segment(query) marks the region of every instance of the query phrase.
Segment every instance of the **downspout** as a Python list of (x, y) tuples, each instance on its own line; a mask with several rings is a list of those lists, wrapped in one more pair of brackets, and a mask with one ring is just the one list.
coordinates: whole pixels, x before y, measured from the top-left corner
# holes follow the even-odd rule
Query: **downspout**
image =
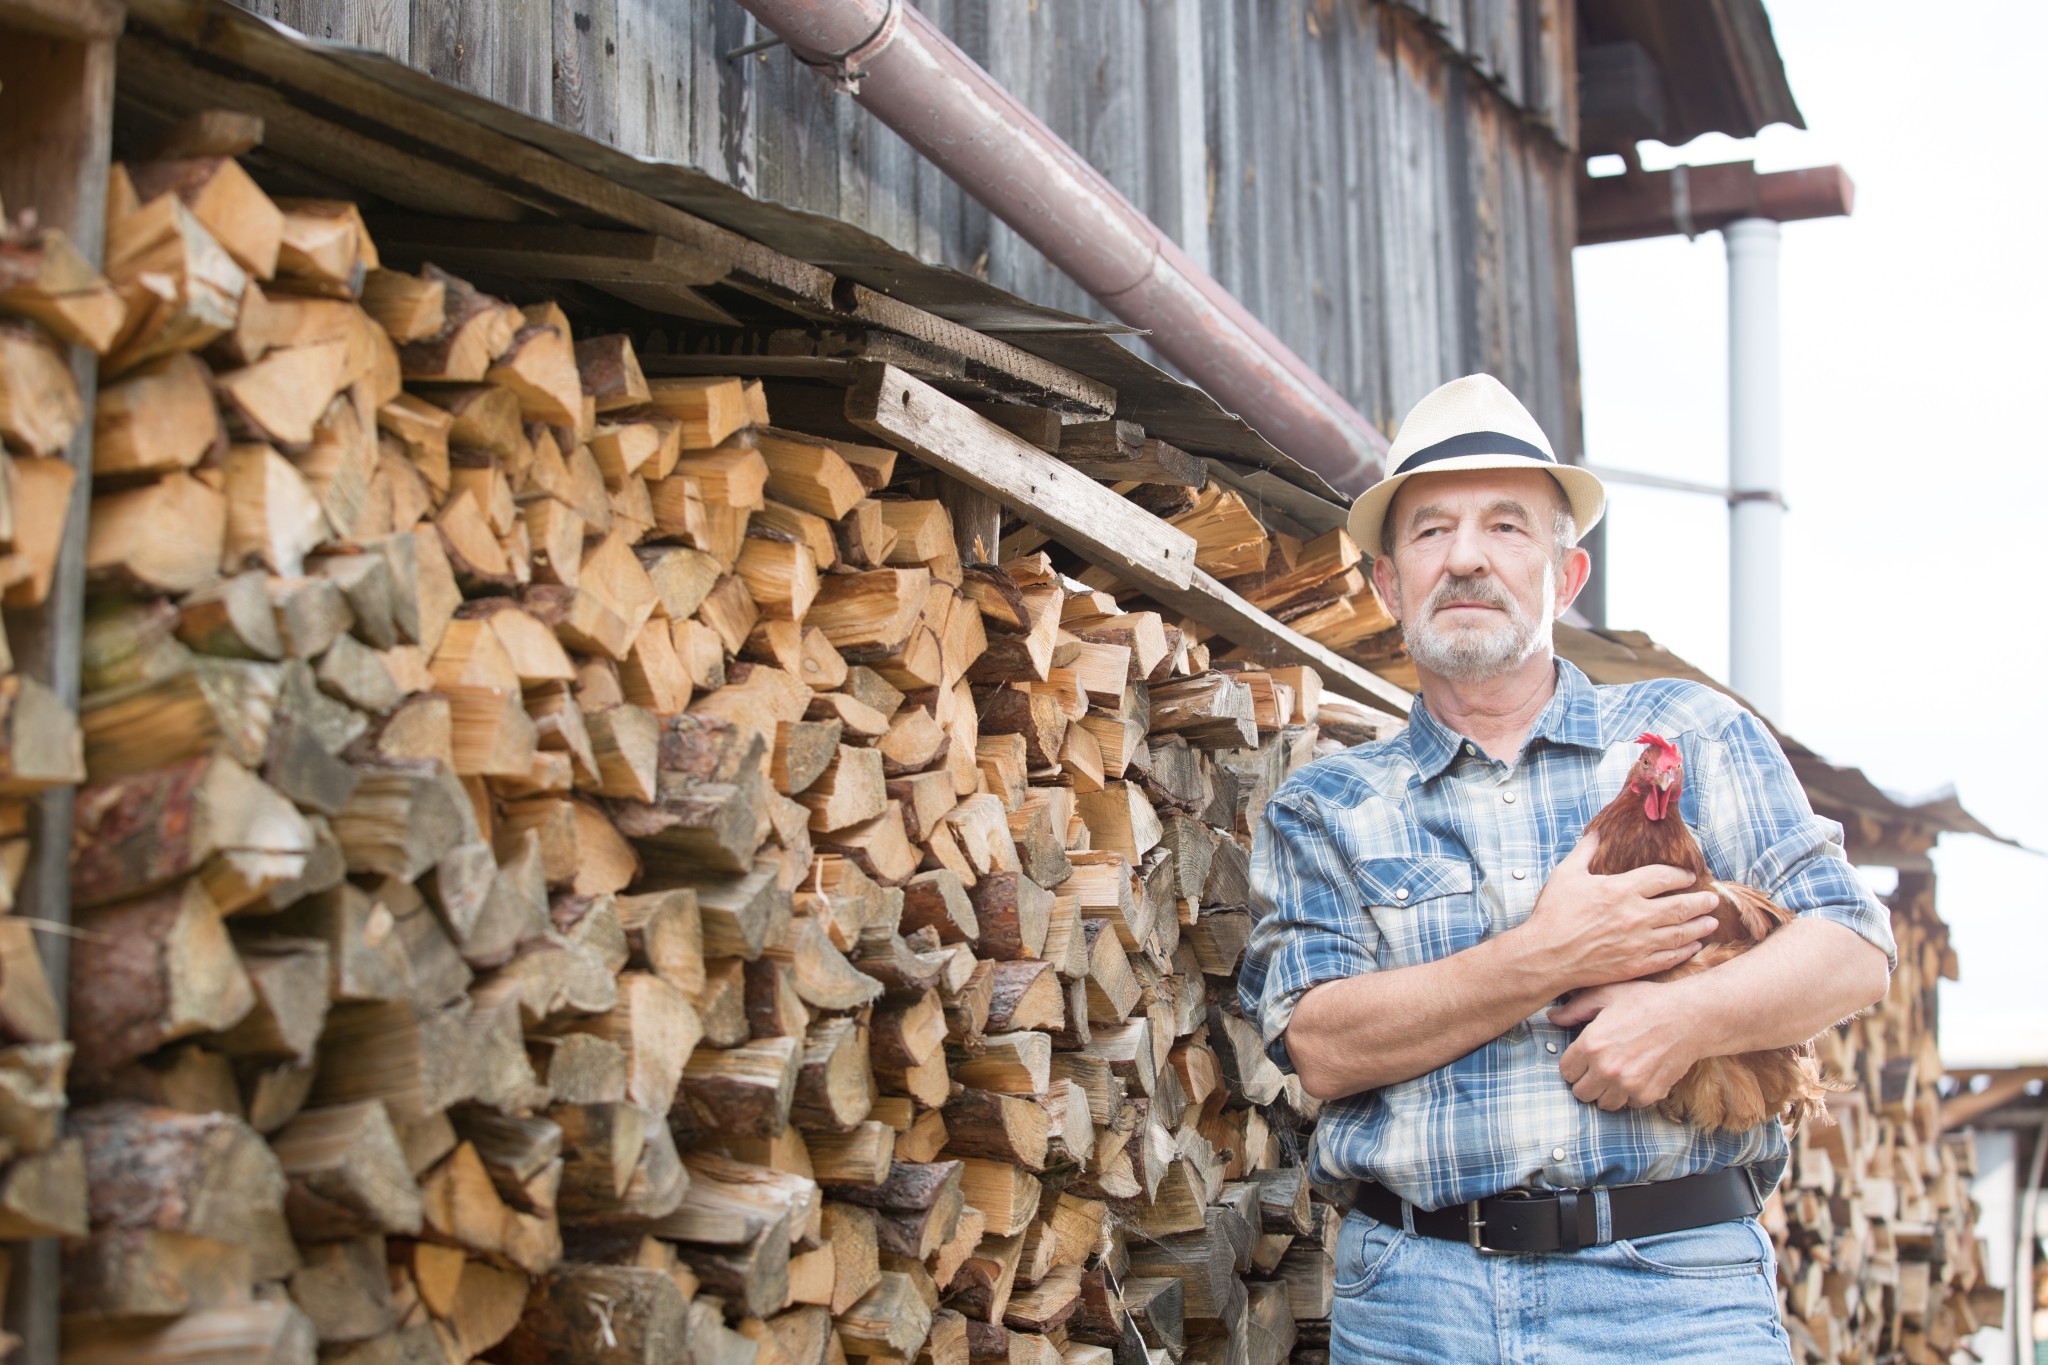
[(804, 62), (823, 71), (1125, 322), (1145, 330), (1159, 352), (1278, 447), (1346, 493), (1357, 493), (1377, 478), (1386, 441), (1372, 425), (1079, 155), (905, 0), (739, 0)]
[(2036, 1268), (2035, 1251), (2044, 1166), (2048, 1159), (2048, 1115), (2044, 1117), (2037, 1131), (2031, 1164), (2019, 1212), (2018, 1236), (2015, 1240), (2013, 1276), (2007, 1299), (2010, 1312), (2009, 1340), (2013, 1343), (2013, 1365), (2029, 1365), (2037, 1358), (2038, 1344), (2033, 1328), (2034, 1279)]
[(1743, 218), (1722, 228), (1728, 262), (1730, 557), (1730, 684), (1765, 716), (1783, 723), (1782, 660), (1782, 544), (1784, 505), (1781, 490), (1781, 382), (1779, 328), (1779, 223), (1766, 218)]

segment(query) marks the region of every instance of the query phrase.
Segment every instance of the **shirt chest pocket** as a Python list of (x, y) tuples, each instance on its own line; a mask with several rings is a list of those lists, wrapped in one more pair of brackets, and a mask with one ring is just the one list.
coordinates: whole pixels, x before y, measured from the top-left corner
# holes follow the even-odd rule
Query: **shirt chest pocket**
[(1404, 967), (1440, 959), (1478, 943), (1485, 936), (1485, 918), (1476, 900), (1472, 867), (1466, 860), (1438, 857), (1401, 857), (1364, 860), (1356, 875), (1367, 910), (1381, 935), (1375, 956), (1380, 969)]

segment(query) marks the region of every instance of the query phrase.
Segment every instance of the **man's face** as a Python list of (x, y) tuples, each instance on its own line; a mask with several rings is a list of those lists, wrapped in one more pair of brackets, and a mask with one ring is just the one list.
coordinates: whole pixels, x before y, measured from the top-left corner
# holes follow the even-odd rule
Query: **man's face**
[(1401, 624), (1409, 652), (1419, 667), (1456, 683), (1480, 681), (1507, 673), (1550, 646), (1552, 621), (1583, 583), (1583, 551), (1570, 550), (1562, 566), (1555, 549), (1555, 515), (1565, 506), (1561, 491), (1549, 475), (1538, 470), (1485, 470), (1417, 475), (1402, 485), (1389, 508), (1382, 536), (1387, 553), (1374, 564), (1375, 585)]

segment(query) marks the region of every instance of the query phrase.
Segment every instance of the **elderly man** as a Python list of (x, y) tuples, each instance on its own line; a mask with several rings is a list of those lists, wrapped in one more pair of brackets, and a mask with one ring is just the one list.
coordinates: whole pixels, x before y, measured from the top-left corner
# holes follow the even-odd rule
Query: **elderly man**
[[(1241, 1000), (1276, 1059), (1324, 1104), (1311, 1158), (1316, 1179), (1362, 1182), (1337, 1246), (1331, 1354), (1340, 1361), (1787, 1361), (1770, 1242), (1754, 1216), (1786, 1165), (1787, 1137), (1776, 1119), (1741, 1134), (1674, 1124), (1653, 1107), (1697, 1059), (1794, 1045), (1883, 996), (1894, 951), (1886, 916), (1842, 857), (1839, 828), (1814, 816), (1781, 752), (1760, 721), (1716, 691), (1676, 679), (1600, 688), (1552, 652), (1552, 623), (1587, 582), (1590, 560), (1576, 541), (1602, 514), (1605, 494), (1590, 472), (1557, 462), (1537, 422), (1494, 378), (1474, 375), (1438, 388), (1411, 411), (1389, 455), (1389, 476), (1357, 500), (1349, 523), (1417, 667), (1422, 692), (1404, 732), (1309, 764), (1268, 802), (1252, 859), (1256, 927), (1241, 976)], [(1677, 982), (1641, 980), (1690, 958), (1713, 927), (1714, 893), (1675, 893), (1693, 878), (1671, 867), (1593, 876), (1585, 824), (1620, 788), (1646, 729), (1673, 738), (1693, 775), (1679, 806), (1719, 878), (1751, 882), (1798, 916), (1747, 954)]]

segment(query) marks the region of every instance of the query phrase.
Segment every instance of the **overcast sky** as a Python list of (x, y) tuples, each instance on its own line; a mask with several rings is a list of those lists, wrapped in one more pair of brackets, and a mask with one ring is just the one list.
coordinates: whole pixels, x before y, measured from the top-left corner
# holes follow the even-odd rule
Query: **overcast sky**
[[(2048, 850), (2048, 607), (2048, 413), (2048, 272), (2039, 153), (2048, 113), (2039, 55), (2048, 48), (2048, 5), (2036, 0), (1957, 0), (1938, 8), (1887, 0), (1767, 0), (1806, 132), (1776, 126), (1748, 143), (1712, 136), (1674, 152), (1645, 144), (1646, 166), (1754, 159), (1762, 171), (1841, 163), (1858, 187), (1853, 218), (1786, 225), (1781, 260), (1786, 540), (1784, 728), (1834, 762), (1856, 764), (1886, 789), (1918, 794), (1952, 781), (1970, 810), (1998, 831)], [(1726, 483), (1726, 270), (1720, 235), (1585, 248), (1575, 252), (1587, 453), (1591, 461), (1712, 483)], [(1941, 992), (1943, 1054), (1950, 1063), (2048, 1062), (2048, 860), (1965, 836), (1947, 836), (1936, 856), (1939, 909), (1954, 931), (1964, 978)], [(1609, 622), (1645, 631), (1717, 676), (1727, 676), (1726, 508), (1710, 498), (1623, 487), (1611, 499)]]

